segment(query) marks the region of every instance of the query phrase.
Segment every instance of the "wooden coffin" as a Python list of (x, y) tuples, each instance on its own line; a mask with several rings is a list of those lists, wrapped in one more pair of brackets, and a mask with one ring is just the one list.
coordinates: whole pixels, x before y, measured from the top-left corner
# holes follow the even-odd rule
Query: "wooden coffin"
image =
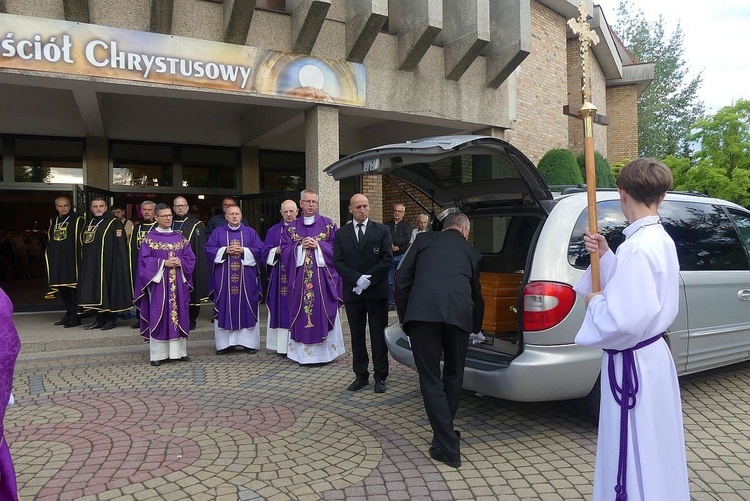
[(489, 333), (512, 332), (517, 331), (517, 316), (516, 312), (519, 292), (523, 275), (519, 273), (502, 273), (480, 272), (480, 280), (485, 308), (482, 330)]

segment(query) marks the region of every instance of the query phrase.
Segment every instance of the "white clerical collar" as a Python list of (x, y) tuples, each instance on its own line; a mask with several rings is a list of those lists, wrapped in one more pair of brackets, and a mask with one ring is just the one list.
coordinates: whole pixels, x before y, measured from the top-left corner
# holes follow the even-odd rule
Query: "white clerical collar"
[(171, 228), (165, 229), (160, 228), (162, 227), (157, 226), (153, 229), (156, 231), (160, 233), (171, 233), (173, 230)]
[(315, 215), (311, 216), (303, 216), (303, 224), (307, 226), (312, 225), (315, 221)]
[(240, 228), (241, 224), (241, 223), (236, 226), (232, 226), (231, 224), (228, 224), (228, 227), (232, 230), (238, 230)]

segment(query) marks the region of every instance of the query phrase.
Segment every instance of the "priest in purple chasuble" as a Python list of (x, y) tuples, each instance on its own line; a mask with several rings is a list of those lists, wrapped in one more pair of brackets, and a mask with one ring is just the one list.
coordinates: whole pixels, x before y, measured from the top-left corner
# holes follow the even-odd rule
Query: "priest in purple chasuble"
[(290, 312), (290, 337), (287, 356), (301, 364), (318, 364), (330, 362), (345, 352), (339, 309), (342, 304), (342, 282), (334, 267), (333, 244), (337, 226), (328, 218), (318, 214), (318, 194), (311, 190), (304, 190), (301, 194), (300, 204), (302, 211), (301, 217), (291, 223), (282, 234), (282, 262), (292, 276), (289, 300)]
[(186, 342), (189, 332), (189, 309), (190, 293), (193, 287), (192, 280), (196, 259), (189, 242), (182, 234), (171, 229), (172, 217), (171, 209), (165, 204), (158, 204), (155, 212), (158, 225), (143, 238), (139, 249), (135, 285), (136, 298), (134, 302), (138, 309), (140, 333), (150, 344), (150, 363), (156, 367), (166, 360), (188, 360)]
[(266, 296), (266, 305), (269, 312), (267, 321), (266, 342), (266, 348), (281, 354), (286, 354), (289, 340), (289, 307), (290, 279), (288, 270), (281, 260), (281, 235), (285, 228), (296, 219), (298, 210), (296, 203), (292, 200), (285, 200), (281, 205), (280, 212), (284, 220), (268, 229), (263, 244), (263, 252), (262, 259), (266, 263), (269, 279), (268, 290)]
[(20, 339), (12, 319), (13, 305), (6, 293), (0, 287), (0, 500), (18, 500), (16, 477), (14, 467), (7, 442), (4, 435), (4, 419), (12, 394), (12, 387), (15, 365), (21, 346)]
[(261, 262), (262, 242), (254, 229), (242, 224), (242, 214), (239, 206), (230, 206), (225, 213), (227, 225), (215, 228), (208, 239), (206, 250), (209, 261), (212, 265), (212, 280), (210, 296), (214, 304), (214, 328), (217, 353), (222, 354), (229, 352), (240, 346), (251, 354), (256, 352), (260, 345), (260, 332), (258, 320), (258, 307), (260, 299), (259, 263)]

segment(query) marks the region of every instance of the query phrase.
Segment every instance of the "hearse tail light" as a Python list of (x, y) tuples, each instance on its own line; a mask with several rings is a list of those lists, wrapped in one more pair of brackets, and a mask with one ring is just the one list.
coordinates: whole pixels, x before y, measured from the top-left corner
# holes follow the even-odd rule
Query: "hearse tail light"
[(524, 289), (523, 298), (524, 309), (523, 316), (523, 327), (525, 331), (539, 331), (551, 328), (560, 323), (570, 312), (575, 302), (575, 292), (570, 285), (551, 282), (529, 282)]

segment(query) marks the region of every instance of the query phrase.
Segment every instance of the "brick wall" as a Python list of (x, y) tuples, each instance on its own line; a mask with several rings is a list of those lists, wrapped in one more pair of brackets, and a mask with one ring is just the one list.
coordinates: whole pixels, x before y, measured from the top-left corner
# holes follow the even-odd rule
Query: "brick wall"
[(611, 124), (607, 127), (608, 141), (608, 159), (611, 163), (638, 158), (638, 125), (637, 102), (637, 87), (633, 85), (612, 87), (607, 89), (607, 102), (608, 114)]
[(566, 83), (567, 78), (566, 43), (566, 19), (535, 1), (531, 2), (531, 34), (532, 40), (531, 53), (522, 63), (517, 72), (517, 119), (506, 136), (508, 140), (522, 151), (536, 164), (548, 150), (557, 147), (568, 147), (568, 121), (562, 111), (563, 106), (568, 103)]
[(382, 216), (383, 212), (383, 177), (379, 175), (368, 175), (362, 177), (362, 193), (368, 197), (370, 205), (370, 218), (377, 222), (383, 222)]

